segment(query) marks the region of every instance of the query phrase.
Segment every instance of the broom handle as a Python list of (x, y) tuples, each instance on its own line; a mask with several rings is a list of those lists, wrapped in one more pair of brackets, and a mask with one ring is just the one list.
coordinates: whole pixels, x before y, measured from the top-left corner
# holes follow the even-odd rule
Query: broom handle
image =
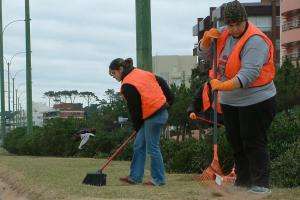
[[(213, 124), (214, 122), (205, 118), (199, 116), (198, 115), (196, 119), (203, 121), (208, 123)], [(223, 124), (217, 123), (218, 126), (223, 126)]]
[(132, 139), (133, 138), (134, 138), (137, 132), (135, 130), (123, 143), (113, 154), (113, 155), (110, 156), (105, 163), (101, 168), (100, 171), (103, 171), (111, 162), (124, 148)]

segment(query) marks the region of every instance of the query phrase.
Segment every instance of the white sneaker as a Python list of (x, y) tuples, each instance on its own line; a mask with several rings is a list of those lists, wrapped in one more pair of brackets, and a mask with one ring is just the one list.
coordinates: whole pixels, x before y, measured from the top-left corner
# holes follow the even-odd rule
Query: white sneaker
[(268, 188), (259, 186), (252, 186), (250, 190), (247, 191), (258, 194), (270, 194), (271, 192), (272, 191)]

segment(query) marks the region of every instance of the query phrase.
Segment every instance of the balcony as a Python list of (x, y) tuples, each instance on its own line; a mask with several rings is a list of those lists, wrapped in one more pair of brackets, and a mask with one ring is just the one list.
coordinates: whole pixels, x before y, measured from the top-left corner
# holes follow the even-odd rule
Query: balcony
[(298, 19), (290, 21), (288, 21), (284, 22), (282, 26), (282, 31), (285, 31), (297, 28), (300, 28), (300, 20)]
[(296, 52), (284, 55), (282, 58), (283, 61), (287, 56), (291, 61), (296, 61), (300, 60), (300, 51), (299, 51), (297, 52)]

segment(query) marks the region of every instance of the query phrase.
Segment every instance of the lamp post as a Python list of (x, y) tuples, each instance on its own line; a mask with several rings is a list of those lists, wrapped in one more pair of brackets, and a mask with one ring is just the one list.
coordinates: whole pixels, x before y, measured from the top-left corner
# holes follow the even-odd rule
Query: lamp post
[(15, 20), (7, 24), (3, 30), (2, 21), (2, 0), (0, 0), (0, 39), (0, 87), (1, 111), (1, 133), (0, 137), (4, 136), (6, 131), (5, 128), (5, 101), (4, 82), (4, 71), (3, 54), (3, 34), (7, 27), (12, 24), (19, 21), (25, 21), (23, 20)]
[(19, 73), (23, 71), (25, 71), (25, 69), (22, 69), (18, 71), (12, 76), (12, 84), (13, 90), (12, 88), (13, 92), (13, 112), (12, 110), (13, 114), (13, 123), (15, 123), (15, 116), (14, 118), (15, 110), (15, 79), (18, 74)]
[(27, 53), (25, 52), (18, 52), (14, 54), (9, 60), (7, 59), (5, 58), (7, 57), (3, 57), (7, 65), (7, 70), (8, 84), (7, 89), (8, 87), (8, 109), (9, 113), (11, 111), (10, 100), (10, 67), (12, 63), (13, 60), (17, 55)]
[(24, 91), (20, 93), (19, 90), (21, 90), (17, 88), (15, 92), (16, 94), (16, 107), (15, 105), (16, 109), (16, 124), (19, 125), (20, 125), (21, 118), (23, 118), (22, 115), (23, 115), (22, 111), (21, 107), (22, 108), (20, 101), (21, 94), (22, 96), (24, 93)]
[[(5, 134), (5, 101), (4, 84), (4, 71), (3, 54), (3, 31), (0, 31), (0, 77), (1, 83), (0, 83), (1, 101), (1, 131), (0, 140)], [(0, 0), (0, 30), (2, 30), (2, 0)]]

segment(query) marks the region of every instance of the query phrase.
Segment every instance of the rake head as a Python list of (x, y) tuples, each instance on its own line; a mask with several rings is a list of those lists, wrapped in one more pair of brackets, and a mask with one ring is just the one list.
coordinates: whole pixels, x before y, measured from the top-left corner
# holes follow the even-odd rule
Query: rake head
[(236, 179), (235, 167), (233, 167), (231, 172), (227, 175), (222, 177), (224, 182), (230, 183), (234, 183)]
[(203, 182), (204, 181), (214, 181), (216, 177), (216, 173), (217, 174), (221, 176), (223, 175), (218, 159), (214, 159), (209, 167), (204, 170), (200, 176), (196, 177), (196, 179)]

